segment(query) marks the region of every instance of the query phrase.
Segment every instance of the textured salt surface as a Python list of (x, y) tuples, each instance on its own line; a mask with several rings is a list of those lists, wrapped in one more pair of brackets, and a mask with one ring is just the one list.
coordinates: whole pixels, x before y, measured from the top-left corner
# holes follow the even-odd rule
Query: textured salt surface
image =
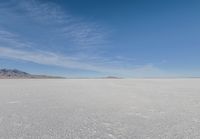
[(60, 79), (53, 80), (0, 80), (0, 139), (164, 139), (189, 139), (200, 139), (200, 79), (122, 79), (118, 80), (106, 79), (72, 79), (68, 80)]

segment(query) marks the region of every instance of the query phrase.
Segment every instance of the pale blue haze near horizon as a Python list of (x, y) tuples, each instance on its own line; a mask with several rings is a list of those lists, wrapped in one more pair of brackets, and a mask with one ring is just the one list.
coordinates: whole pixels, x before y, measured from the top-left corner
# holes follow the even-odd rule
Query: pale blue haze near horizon
[(0, 68), (16, 68), (28, 72), (38, 74), (46, 74), (70, 77), (91, 77), (110, 76), (133, 77), (200, 77), (200, 38), (200, 1), (196, 0), (137, 0), (0, 0)]

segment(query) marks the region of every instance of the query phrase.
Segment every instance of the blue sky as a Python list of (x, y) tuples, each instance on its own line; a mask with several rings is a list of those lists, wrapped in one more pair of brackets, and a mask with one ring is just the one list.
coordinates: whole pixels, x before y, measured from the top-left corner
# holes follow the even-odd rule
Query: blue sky
[(42, 74), (58, 75), (70, 77), (97, 77), (109, 75), (127, 77), (160, 77), (183, 76), (200, 76), (200, 17), (200, 2), (196, 0), (185, 1), (175, 0), (169, 0), (167, 1), (161, 0), (69, 0), (0, 0), (0, 68), (17, 68), (31, 73)]

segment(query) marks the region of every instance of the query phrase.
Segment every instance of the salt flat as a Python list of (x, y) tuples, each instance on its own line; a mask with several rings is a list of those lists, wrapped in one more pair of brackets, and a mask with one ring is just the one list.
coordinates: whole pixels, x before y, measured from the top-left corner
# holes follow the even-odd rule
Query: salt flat
[(196, 139), (200, 139), (200, 79), (113, 79), (47, 79), (41, 80), (37, 79), (33, 80), (19, 80), (0, 80), (0, 138), (3, 139), (86, 139)]

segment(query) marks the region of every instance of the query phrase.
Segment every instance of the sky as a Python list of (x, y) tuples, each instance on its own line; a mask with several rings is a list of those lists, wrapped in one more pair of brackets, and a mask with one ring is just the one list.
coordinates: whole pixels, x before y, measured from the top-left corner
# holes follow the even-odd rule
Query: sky
[(200, 71), (200, 1), (196, 0), (107, 0), (0, 0), (0, 68), (6, 68), (17, 69), (36, 74), (41, 74), (56, 75), (68, 77), (101, 77), (106, 76), (133, 77), (200, 77)]

